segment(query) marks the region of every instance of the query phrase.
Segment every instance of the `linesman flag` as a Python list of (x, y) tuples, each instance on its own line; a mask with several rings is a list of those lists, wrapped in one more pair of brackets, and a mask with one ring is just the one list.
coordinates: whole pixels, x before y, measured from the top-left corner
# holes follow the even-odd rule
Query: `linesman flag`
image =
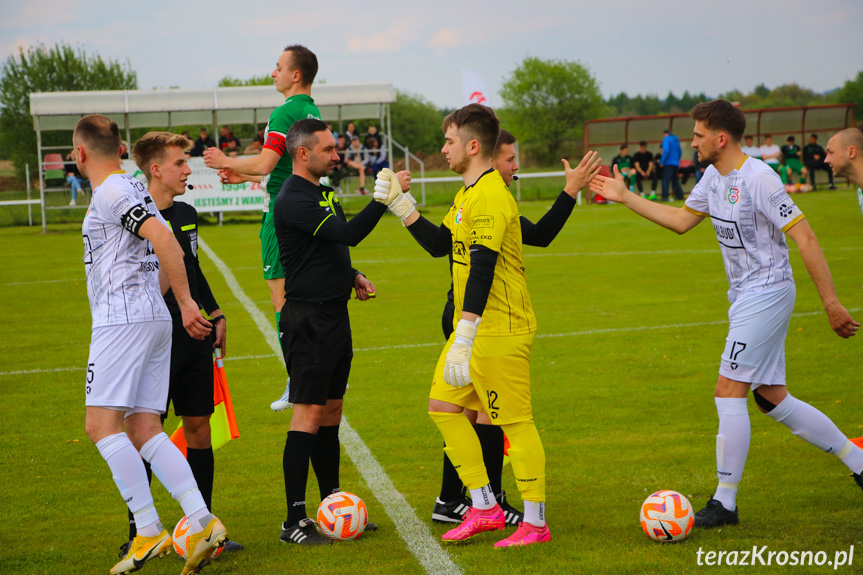
[(474, 71), (466, 68), (462, 68), (462, 84), (464, 105), (475, 103), (481, 104), (492, 108), (492, 103), (490, 99), (490, 95), (485, 86), (483, 79)]
[[(233, 408), (229, 389), (224, 370), (221, 349), (217, 349), (214, 365), (214, 412), (210, 419), (212, 449), (217, 449), (227, 444), (230, 440), (239, 438), (239, 432)], [(186, 457), (187, 446), (181, 421), (177, 429), (171, 436), (171, 440)]]

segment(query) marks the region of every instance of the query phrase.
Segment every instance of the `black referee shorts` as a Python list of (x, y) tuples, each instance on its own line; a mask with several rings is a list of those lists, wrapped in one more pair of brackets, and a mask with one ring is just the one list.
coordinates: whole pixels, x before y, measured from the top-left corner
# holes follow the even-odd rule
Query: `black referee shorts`
[(281, 344), (287, 371), (290, 376), (290, 388), (289, 401), (298, 404), (325, 405), (328, 399), (342, 399), (348, 382), (353, 353), (351, 331), (347, 307), (331, 307), (316, 305), (300, 305), (286, 302), (280, 316), (279, 329), (282, 333)]
[(173, 403), (176, 416), (206, 416), (214, 413), (214, 389), (213, 346), (215, 335), (212, 333), (202, 341), (192, 338), (186, 331), (181, 322), (174, 321), (173, 325), (170, 370), (170, 381), (168, 401), (166, 407), (166, 414), (171, 403)]

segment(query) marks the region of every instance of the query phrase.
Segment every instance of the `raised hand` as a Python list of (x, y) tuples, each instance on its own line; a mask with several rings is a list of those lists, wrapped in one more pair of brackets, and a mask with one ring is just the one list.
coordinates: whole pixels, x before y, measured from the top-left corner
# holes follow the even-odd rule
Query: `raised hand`
[(614, 177), (608, 177), (597, 175), (590, 181), (589, 188), (591, 192), (601, 195), (608, 200), (618, 202), (623, 202), (626, 194), (630, 193), (625, 184), (617, 165), (613, 166)]
[(563, 190), (574, 199), (579, 191), (587, 187), (592, 180), (599, 172), (601, 168), (601, 159), (596, 151), (589, 151), (575, 168), (571, 167), (567, 159), (562, 159), (565, 169), (566, 183)]

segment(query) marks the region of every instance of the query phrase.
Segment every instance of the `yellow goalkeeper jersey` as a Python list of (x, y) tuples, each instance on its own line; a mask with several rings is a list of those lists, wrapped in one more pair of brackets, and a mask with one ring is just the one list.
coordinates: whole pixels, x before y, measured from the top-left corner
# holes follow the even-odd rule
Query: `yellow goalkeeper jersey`
[(498, 171), (490, 170), (482, 175), (476, 183), (458, 190), (453, 205), (445, 217), (444, 223), (452, 232), (452, 271), (455, 309), (454, 324), (461, 318), (467, 281), (470, 271), (470, 247), (480, 245), (499, 253), (494, 273), (493, 283), (477, 334), (496, 336), (525, 334), (536, 331), (536, 320), (527, 287), (522, 250), (522, 237), (518, 209), (509, 190)]

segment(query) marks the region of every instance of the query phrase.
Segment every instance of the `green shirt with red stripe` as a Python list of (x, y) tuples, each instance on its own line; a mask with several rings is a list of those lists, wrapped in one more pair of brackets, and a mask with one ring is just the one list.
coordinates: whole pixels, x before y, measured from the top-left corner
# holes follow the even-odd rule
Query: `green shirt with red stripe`
[(283, 183), (292, 173), (292, 160), (286, 152), (286, 137), (289, 129), (297, 121), (310, 118), (321, 119), (321, 114), (310, 95), (298, 94), (287, 98), (284, 104), (274, 110), (270, 117), (265, 131), (263, 147), (273, 150), (281, 156), (273, 171), (262, 178), (262, 183), (272, 202), (280, 190)]

